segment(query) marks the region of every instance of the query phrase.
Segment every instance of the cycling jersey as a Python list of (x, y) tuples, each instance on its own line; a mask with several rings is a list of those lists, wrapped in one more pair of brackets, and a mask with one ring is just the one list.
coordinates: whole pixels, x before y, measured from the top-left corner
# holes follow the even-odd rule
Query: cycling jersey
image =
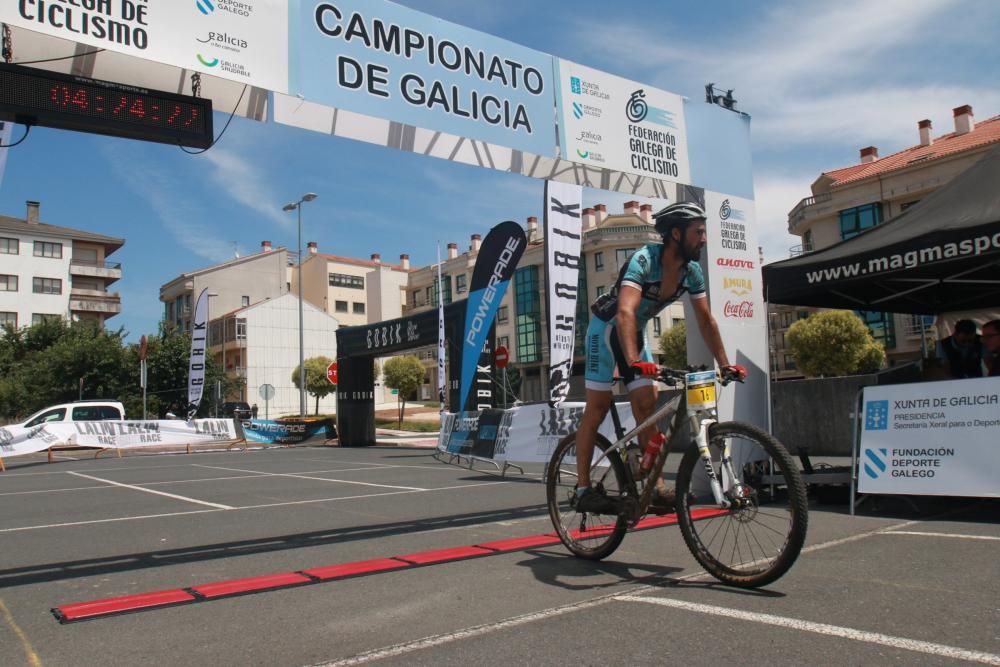
[(636, 314), (636, 344), (642, 361), (653, 361), (645, 339), (645, 328), (648, 321), (688, 291), (693, 299), (706, 297), (703, 271), (697, 262), (687, 263), (677, 289), (668, 299), (660, 300), (659, 293), (662, 276), (662, 244), (649, 244), (636, 251), (620, 272), (617, 281), (611, 290), (597, 299), (591, 307), (593, 314), (586, 333), (587, 357), (585, 384), (588, 389), (610, 392), (616, 368), (630, 390), (652, 383), (652, 379), (635, 376), (624, 355), (616, 324), (618, 297), (623, 284), (642, 291)]

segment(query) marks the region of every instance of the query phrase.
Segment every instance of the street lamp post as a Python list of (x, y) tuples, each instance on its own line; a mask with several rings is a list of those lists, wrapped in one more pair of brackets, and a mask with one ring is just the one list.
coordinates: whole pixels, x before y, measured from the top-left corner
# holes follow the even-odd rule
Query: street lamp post
[(313, 201), (318, 196), (314, 193), (306, 193), (297, 202), (287, 204), (283, 207), (283, 211), (297, 210), (298, 214), (298, 301), (299, 329), (299, 355), (300, 377), (300, 416), (303, 420), (306, 415), (306, 407), (305, 388), (306, 374), (304, 366), (304, 336), (303, 313), (303, 278), (301, 273), (302, 265), (302, 247), (301, 243), (302, 233), (302, 223), (301, 206), (303, 202)]

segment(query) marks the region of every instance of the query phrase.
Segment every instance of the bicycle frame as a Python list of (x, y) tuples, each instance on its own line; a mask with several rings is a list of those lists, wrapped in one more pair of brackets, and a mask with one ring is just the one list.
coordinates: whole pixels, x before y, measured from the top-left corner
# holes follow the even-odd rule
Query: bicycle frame
[[(667, 456), (680, 438), (682, 419), (689, 418), (692, 434), (691, 443), (697, 447), (706, 471), (713, 496), (720, 508), (730, 508), (732, 504), (725, 494), (722, 483), (714, 469), (708, 444), (708, 429), (718, 420), (715, 411), (699, 411), (692, 416), (687, 415), (686, 391), (682, 390), (679, 395), (658, 408), (646, 419), (625, 434), (613, 400), (610, 409), (617, 439), (606, 452), (595, 451), (600, 453), (591, 466), (592, 473), (611, 451), (618, 451), (625, 465), (626, 474), (633, 489), (637, 481), (644, 481), (643, 491), (639, 496), (637, 513), (631, 520), (636, 521), (647, 511), (655, 484), (651, 482), (661, 475)], [(638, 480), (633, 478), (631, 467), (627, 463), (625, 449), (629, 441), (636, 437), (638, 433), (655, 424), (672, 412), (672, 417), (666, 434), (666, 441), (650, 469)], [(726, 441), (721, 459), (723, 474), (731, 480), (739, 479), (732, 467), (730, 444)]]

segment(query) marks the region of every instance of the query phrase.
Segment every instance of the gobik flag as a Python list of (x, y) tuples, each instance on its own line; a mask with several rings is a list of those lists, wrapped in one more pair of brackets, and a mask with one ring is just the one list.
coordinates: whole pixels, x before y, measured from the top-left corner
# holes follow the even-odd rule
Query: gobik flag
[[(502, 299), (527, 244), (527, 240), (523, 229), (517, 222), (507, 221), (493, 227), (482, 242), (471, 279), (461, 351), (461, 371), (459, 412), (464, 412), (477, 370), (484, 367), (480, 362), (480, 357)], [(492, 395), (490, 379), (486, 377), (482, 390)], [(492, 364), (490, 359), (485, 366)]]
[(569, 391), (569, 384), (572, 371), (579, 275), (581, 260), (581, 214), (582, 186), (559, 182), (545, 181), (545, 247), (550, 354), (549, 403), (554, 406), (564, 401)]
[(197, 411), (203, 394), (206, 359), (208, 301), (207, 288), (201, 291), (196, 302), (191, 330), (192, 342), (189, 363), (188, 392), (188, 418), (191, 419)]

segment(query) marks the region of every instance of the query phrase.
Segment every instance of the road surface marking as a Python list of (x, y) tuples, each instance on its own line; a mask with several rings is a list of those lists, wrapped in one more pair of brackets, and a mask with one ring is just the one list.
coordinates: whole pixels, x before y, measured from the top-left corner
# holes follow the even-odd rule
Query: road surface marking
[(232, 506), (204, 501), (196, 499), (137, 486), (117, 482), (110, 480), (73, 471), (67, 471), (68, 474), (120, 487), (139, 491), (193, 503), (218, 509), (229, 510), (234, 509)]

